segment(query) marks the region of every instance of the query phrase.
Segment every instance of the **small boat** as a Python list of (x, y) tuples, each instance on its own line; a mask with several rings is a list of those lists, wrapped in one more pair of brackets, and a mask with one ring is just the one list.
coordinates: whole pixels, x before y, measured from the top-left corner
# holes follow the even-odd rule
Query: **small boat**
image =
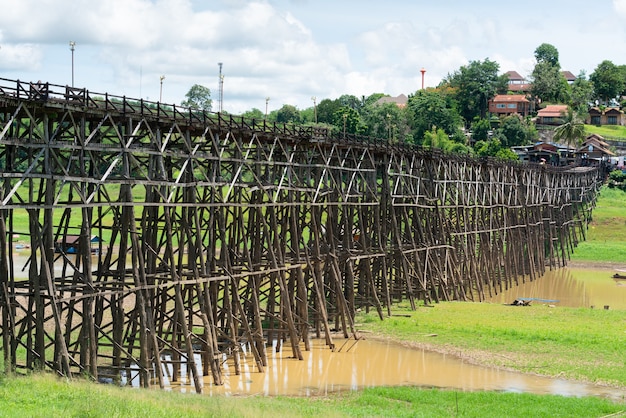
[(626, 279), (626, 274), (615, 273), (612, 277), (612, 278), (617, 279)]

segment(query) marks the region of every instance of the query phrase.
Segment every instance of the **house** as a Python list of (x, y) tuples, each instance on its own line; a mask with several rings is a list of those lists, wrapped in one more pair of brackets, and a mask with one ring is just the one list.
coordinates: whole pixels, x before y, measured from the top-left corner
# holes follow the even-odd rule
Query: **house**
[(382, 97), (375, 102), (375, 105), (380, 105), (388, 103), (392, 103), (396, 104), (399, 108), (405, 108), (408, 102), (408, 98), (405, 94), (400, 94), (400, 95), (396, 97), (386, 96)]
[(537, 125), (558, 125), (563, 122), (563, 118), (567, 111), (568, 105), (548, 105), (543, 109), (539, 110), (537, 114)]
[(624, 112), (617, 108), (613, 107), (605, 108), (593, 107), (589, 109), (588, 119), (587, 117), (586, 123), (598, 126), (603, 125), (619, 125), (624, 126), (626, 123)]
[(574, 160), (575, 149), (566, 145), (549, 142), (545, 142), (541, 141), (531, 145), (511, 147), (512, 151), (516, 153), (521, 161), (526, 162), (543, 163), (558, 166), (566, 165), (570, 162)]
[(507, 75), (509, 80), (508, 83), (508, 90), (512, 92), (520, 94), (530, 92), (531, 84), (526, 81), (518, 72), (514, 71), (508, 71), (504, 74)]
[(607, 159), (615, 155), (609, 148), (610, 146), (605, 142), (603, 137), (597, 134), (591, 134), (583, 141), (582, 146), (578, 148), (577, 152), (583, 159), (592, 160), (602, 160)]
[(571, 85), (576, 80), (576, 76), (571, 72), (566, 70), (567, 71), (561, 71), (561, 73), (568, 83), (569, 84)]
[(510, 95), (496, 95), (493, 99), (489, 100), (489, 112), (493, 115), (501, 116), (505, 115), (518, 114), (522, 116), (527, 116), (530, 112), (530, 102), (524, 95), (516, 94)]

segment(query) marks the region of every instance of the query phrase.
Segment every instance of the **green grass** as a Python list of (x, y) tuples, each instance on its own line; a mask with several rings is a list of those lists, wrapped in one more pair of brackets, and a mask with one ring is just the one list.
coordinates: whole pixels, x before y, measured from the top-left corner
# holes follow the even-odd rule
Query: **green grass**
[(590, 125), (585, 125), (585, 132), (587, 135), (595, 133), (604, 137), (609, 138), (626, 138), (626, 127), (617, 125), (604, 125), (600, 126)]
[(586, 241), (580, 243), (571, 256), (572, 260), (585, 261), (626, 262), (626, 192), (616, 188), (603, 187), (596, 207), (592, 213), (592, 220), (589, 224)]
[(598, 398), (572, 398), (509, 393), (483, 392), (464, 392), (408, 387), (391, 388), (385, 387), (367, 389), (357, 392), (346, 392), (324, 397), (301, 398), (281, 397), (213, 397), (167, 392), (156, 390), (122, 389), (105, 385), (97, 385), (84, 382), (70, 382), (47, 375), (36, 375), (26, 378), (8, 378), (0, 381), (0, 417), (130, 417), (273, 417), (454, 417), (601, 417), (617, 413), (626, 409), (625, 405)]
[(374, 313), (360, 315), (356, 318), (361, 324), (361, 328), (377, 334), (428, 347), (442, 352), (459, 353), (481, 364), (550, 376), (557, 376), (568, 379), (626, 387), (626, 359), (622, 350), (626, 343), (626, 317), (623, 311), (595, 309), (553, 308), (543, 305), (534, 305), (529, 308), (487, 303), (444, 302), (429, 308), (422, 307), (412, 312), (407, 305), (394, 307), (394, 314), (402, 314), (380, 321)]

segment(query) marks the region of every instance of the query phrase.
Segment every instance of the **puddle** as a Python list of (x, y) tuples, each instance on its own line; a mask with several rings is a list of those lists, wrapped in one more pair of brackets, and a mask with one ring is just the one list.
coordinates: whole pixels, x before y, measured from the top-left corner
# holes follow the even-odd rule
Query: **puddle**
[[(573, 396), (596, 396), (614, 399), (624, 399), (626, 391), (610, 388), (477, 366), (466, 362), (456, 357), (413, 348), (404, 347), (395, 343), (363, 339), (354, 344), (354, 340), (348, 341), (343, 352), (332, 352), (323, 345), (323, 340), (313, 340), (311, 352), (303, 351), (304, 361), (299, 361), (285, 356), (291, 355), (291, 347), (283, 347), (283, 351), (268, 350), (268, 365), (264, 373), (258, 373), (251, 353), (242, 358), (242, 373), (237, 376), (230, 361), (224, 364), (224, 386), (214, 386), (210, 376), (205, 377), (203, 392), (210, 395), (240, 396), (259, 395), (307, 396), (326, 395), (332, 392), (361, 389), (366, 387), (407, 385), (425, 387), (448, 388), (467, 391), (478, 391), (483, 390)], [(184, 379), (179, 382), (167, 382), (167, 387), (171, 390), (186, 392), (196, 392), (192, 383)], [(337, 346), (341, 347), (344, 341), (338, 340)]]
[(530, 298), (532, 303), (543, 303), (569, 307), (581, 307), (603, 309), (607, 305), (609, 309), (626, 310), (626, 280), (620, 280), (612, 278), (615, 271), (574, 268), (563, 268), (558, 270), (549, 271), (537, 280), (533, 282), (527, 282), (486, 299), (491, 302), (508, 304), (520, 298)]

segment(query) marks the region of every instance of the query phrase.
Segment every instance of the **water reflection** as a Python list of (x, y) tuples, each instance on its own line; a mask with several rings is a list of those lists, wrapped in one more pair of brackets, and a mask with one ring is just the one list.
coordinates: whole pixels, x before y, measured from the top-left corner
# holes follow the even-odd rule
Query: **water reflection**
[[(532, 282), (521, 283), (516, 287), (504, 291), (488, 299), (489, 301), (497, 303), (511, 303), (518, 298), (532, 298), (537, 299), (537, 303), (549, 303), (559, 306), (597, 308), (601, 309), (607, 306), (611, 309), (626, 310), (626, 280), (617, 280), (610, 277), (616, 272), (609, 270), (600, 270), (577, 268), (563, 268), (547, 272), (544, 276)], [(542, 302), (545, 300), (555, 300), (555, 302)]]
[[(303, 352), (304, 360), (300, 361), (286, 357), (292, 353), (290, 347), (284, 347), (282, 351), (268, 350), (268, 366), (264, 374), (256, 370), (253, 357), (249, 354), (245, 356), (241, 375), (235, 375), (233, 366), (228, 361), (224, 365), (224, 386), (213, 386), (210, 376), (204, 379), (204, 393), (214, 395), (275, 395), (298, 396), (326, 395), (332, 392), (347, 390), (355, 390), (367, 387), (409, 385), (414, 386), (448, 388), (470, 391), (482, 390), (561, 395), (566, 396), (598, 396), (621, 400), (626, 395), (626, 391), (622, 390), (567, 381), (472, 365), (456, 357), (374, 340), (361, 340), (349, 351), (333, 352), (324, 346), (322, 340), (314, 340), (311, 351)], [(168, 382), (168, 386), (174, 390), (194, 392), (193, 387), (189, 381)]]

